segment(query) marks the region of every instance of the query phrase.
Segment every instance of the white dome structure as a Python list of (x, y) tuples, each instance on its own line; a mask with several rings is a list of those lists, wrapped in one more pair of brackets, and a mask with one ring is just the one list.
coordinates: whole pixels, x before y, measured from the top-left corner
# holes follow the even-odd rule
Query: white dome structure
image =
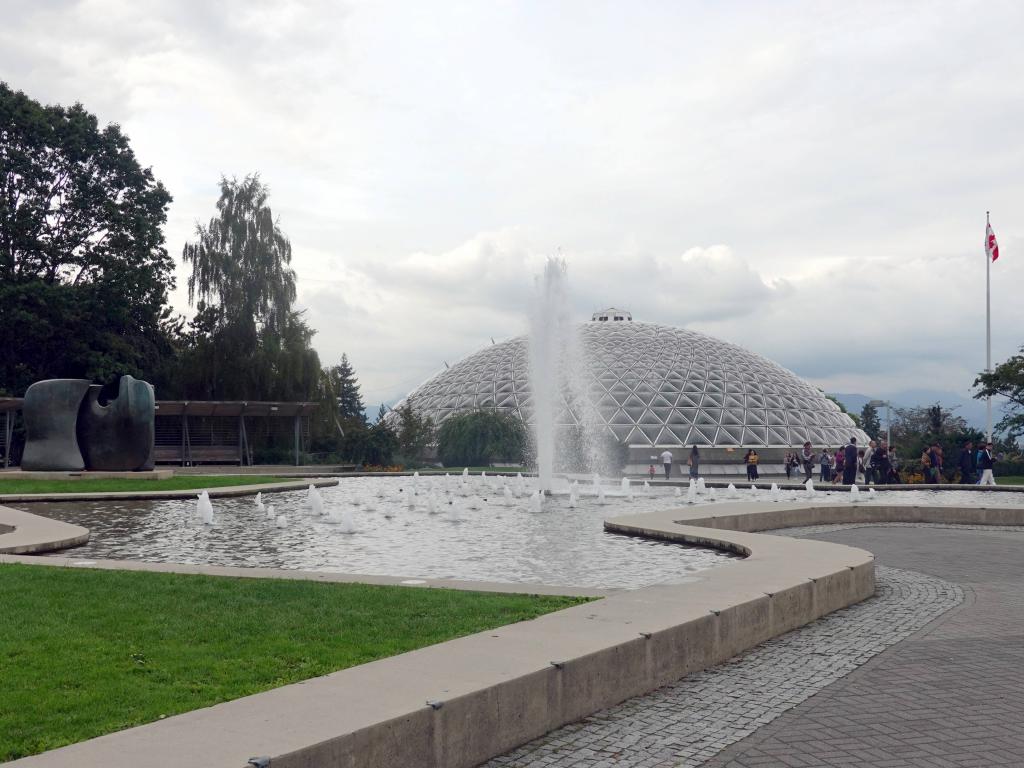
[[(579, 325), (583, 388), (602, 429), (633, 449), (698, 447), (705, 448), (793, 448), (809, 441), (816, 446), (841, 446), (855, 436), (859, 443), (867, 443), (867, 435), (821, 391), (772, 361), (732, 344), (693, 331), (665, 325), (633, 321), (629, 311), (611, 308), (593, 314), (593, 321)], [(530, 424), (532, 417), (528, 337), (520, 336), (480, 350), (421, 385), (407, 397), (417, 411), (439, 424), (453, 414), (479, 409), (507, 410)], [(582, 416), (564, 399), (556, 419), (559, 426), (579, 425)]]

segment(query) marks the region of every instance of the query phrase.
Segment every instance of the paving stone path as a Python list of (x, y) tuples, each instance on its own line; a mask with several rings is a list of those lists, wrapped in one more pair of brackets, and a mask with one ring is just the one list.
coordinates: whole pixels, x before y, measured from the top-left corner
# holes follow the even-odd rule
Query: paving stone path
[(561, 729), (488, 763), (488, 767), (564, 766), (574, 768), (709, 766), (715, 768), (875, 766), (916, 768), (954, 766), (1024, 765), (1024, 732), (1019, 726), (1024, 710), (1024, 528), (906, 525), (823, 526), (786, 531), (786, 535), (811, 535), (868, 549), (878, 556), (878, 596), (764, 644), (736, 659)]

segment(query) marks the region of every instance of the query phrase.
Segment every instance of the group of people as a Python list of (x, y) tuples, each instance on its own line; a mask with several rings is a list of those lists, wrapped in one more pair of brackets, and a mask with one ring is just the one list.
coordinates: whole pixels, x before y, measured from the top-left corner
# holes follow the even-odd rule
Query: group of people
[[(995, 485), (993, 470), (996, 461), (992, 442), (981, 444), (975, 449), (973, 442), (969, 441), (964, 444), (959, 457), (959, 467), (961, 474), (961, 484)], [(926, 474), (926, 481), (935, 482), (941, 482), (942, 456), (942, 449), (938, 444), (934, 444), (922, 457), (922, 466), (930, 470), (931, 474)]]
[[(865, 448), (858, 448), (856, 438), (851, 438), (849, 444), (833, 451), (826, 447), (819, 454), (815, 453), (810, 442), (805, 442), (801, 451), (786, 453), (784, 463), (787, 478), (791, 479), (802, 470), (806, 481), (812, 479), (815, 466), (819, 466), (819, 481), (848, 484), (861, 483), (870, 485), (900, 483), (896, 453), (883, 439), (879, 443), (871, 439)], [(970, 441), (965, 443), (959, 458), (961, 482), (965, 484), (995, 485), (993, 469), (996, 460), (991, 442), (976, 446)], [(922, 453), (921, 464), (925, 483), (942, 483), (944, 460), (942, 447), (938, 443), (934, 443)], [(744, 456), (748, 482), (759, 479), (758, 469), (759, 457), (758, 452), (751, 447)], [(690, 477), (696, 479), (699, 474), (700, 452), (694, 444), (687, 459)], [(672, 452), (666, 449), (660, 456), (666, 480), (670, 479), (674, 460)], [(652, 481), (656, 473), (655, 465), (651, 464), (648, 471)]]
[(785, 469), (787, 477), (791, 479), (802, 469), (805, 481), (812, 479), (815, 466), (819, 466), (819, 477), (822, 482), (842, 483), (848, 485), (859, 482), (867, 484), (899, 483), (898, 466), (895, 453), (884, 439), (878, 444), (872, 439), (865, 448), (858, 448), (856, 438), (851, 438), (849, 444), (834, 451), (824, 447), (819, 455), (815, 453), (810, 442), (805, 442), (801, 451), (785, 455)]
[[(700, 453), (696, 445), (693, 445), (687, 460), (689, 471), (689, 477), (693, 479), (697, 479), (699, 475)], [(660, 456), (663, 466), (665, 478), (666, 480), (670, 479), (674, 458), (672, 452), (666, 449)], [(654, 465), (651, 464), (648, 471), (651, 479), (653, 480), (656, 473)]]

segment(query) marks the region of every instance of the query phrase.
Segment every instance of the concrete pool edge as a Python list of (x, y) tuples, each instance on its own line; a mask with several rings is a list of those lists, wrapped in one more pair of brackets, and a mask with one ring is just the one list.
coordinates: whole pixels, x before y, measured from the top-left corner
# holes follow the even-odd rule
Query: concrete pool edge
[(195, 498), (200, 491), (206, 490), (211, 498), (253, 495), (260, 492), (269, 493), (305, 490), (311, 484), (319, 488), (336, 486), (340, 482), (337, 478), (310, 477), (306, 479), (275, 483), (243, 484), (230, 486), (173, 490), (51, 493), (33, 494), (0, 494), (0, 505), (14, 503), (136, 500), (162, 500)]
[(870, 596), (874, 591), (873, 557), (866, 551), (823, 542), (678, 525), (679, 510), (613, 519), (606, 524), (670, 540), (693, 541), (751, 554), (749, 558), (701, 571), (687, 583), (616, 592), (600, 600), (528, 621), (484, 632), (65, 747), (11, 763), (19, 766), (146, 765), (242, 766), (251, 755), (269, 755), (277, 768), (317, 765), (358, 766), (474, 766), (551, 730), (725, 660), (768, 639)]

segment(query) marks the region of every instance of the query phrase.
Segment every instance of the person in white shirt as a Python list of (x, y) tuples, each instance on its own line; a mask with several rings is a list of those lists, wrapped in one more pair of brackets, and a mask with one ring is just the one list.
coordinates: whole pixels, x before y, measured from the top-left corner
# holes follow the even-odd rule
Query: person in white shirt
[(665, 477), (666, 480), (670, 479), (671, 472), (673, 461), (673, 455), (670, 451), (666, 450), (660, 455), (664, 467)]

